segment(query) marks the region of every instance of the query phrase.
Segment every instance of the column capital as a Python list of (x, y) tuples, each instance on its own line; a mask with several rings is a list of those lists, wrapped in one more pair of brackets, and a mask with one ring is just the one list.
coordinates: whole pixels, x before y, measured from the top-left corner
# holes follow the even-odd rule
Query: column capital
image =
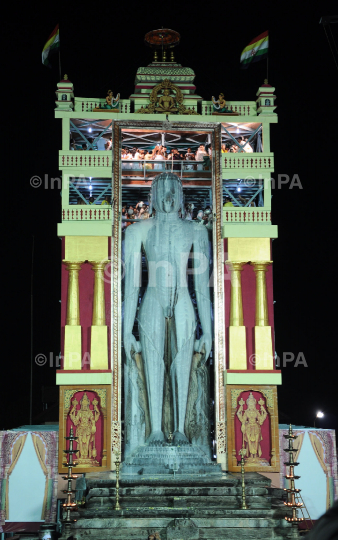
[(252, 265), (255, 272), (260, 271), (267, 271), (269, 265), (270, 265), (274, 262), (272, 261), (251, 261), (250, 264)]
[(98, 261), (88, 261), (88, 263), (92, 265), (92, 270), (97, 271), (104, 270), (105, 266), (111, 261), (108, 259), (104, 260)]
[(62, 261), (66, 266), (66, 270), (70, 271), (68, 270), (78, 271), (81, 269), (81, 265), (84, 264), (84, 261), (68, 261), (64, 260)]
[(226, 266), (228, 266), (229, 270), (234, 271), (242, 271), (243, 267), (243, 266), (247, 264), (246, 262), (234, 261), (226, 260), (228, 261), (225, 261)]

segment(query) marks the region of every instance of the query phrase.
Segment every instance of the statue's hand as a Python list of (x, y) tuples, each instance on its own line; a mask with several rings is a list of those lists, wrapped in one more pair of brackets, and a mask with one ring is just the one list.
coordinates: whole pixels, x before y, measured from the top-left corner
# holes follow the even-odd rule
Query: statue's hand
[(195, 352), (198, 352), (204, 354), (205, 358), (205, 360), (207, 360), (210, 354), (211, 349), (212, 345), (212, 338), (210, 334), (206, 333), (205, 332), (200, 339), (195, 341), (195, 345), (194, 348)]
[(126, 355), (129, 361), (132, 361), (132, 354), (141, 352), (141, 346), (140, 342), (138, 342), (133, 334), (129, 334), (126, 336), (124, 336), (124, 346)]

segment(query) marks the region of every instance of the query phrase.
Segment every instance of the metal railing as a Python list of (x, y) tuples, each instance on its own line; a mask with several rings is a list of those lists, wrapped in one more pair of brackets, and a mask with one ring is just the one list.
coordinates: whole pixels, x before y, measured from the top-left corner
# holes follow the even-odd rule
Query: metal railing
[[(141, 177), (145, 178), (150, 175), (153, 176), (162, 172), (172, 172), (178, 175), (181, 179), (184, 177), (198, 180), (199, 173), (207, 173), (207, 176), (211, 175), (211, 164), (210, 159), (207, 163), (205, 160), (196, 160), (192, 161), (184, 160), (147, 160), (121, 159), (122, 167), (122, 177)], [(204, 180), (205, 176), (201, 179)]]

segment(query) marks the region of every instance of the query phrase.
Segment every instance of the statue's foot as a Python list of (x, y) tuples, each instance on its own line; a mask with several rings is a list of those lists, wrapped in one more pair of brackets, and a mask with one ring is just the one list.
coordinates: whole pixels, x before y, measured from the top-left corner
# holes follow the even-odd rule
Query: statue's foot
[(162, 445), (164, 442), (164, 435), (162, 431), (155, 431), (157, 432), (152, 432), (148, 438), (147, 439), (146, 444), (154, 446), (155, 445)]
[(173, 444), (176, 446), (190, 445), (190, 442), (186, 436), (182, 433), (178, 431), (175, 431), (173, 435)]

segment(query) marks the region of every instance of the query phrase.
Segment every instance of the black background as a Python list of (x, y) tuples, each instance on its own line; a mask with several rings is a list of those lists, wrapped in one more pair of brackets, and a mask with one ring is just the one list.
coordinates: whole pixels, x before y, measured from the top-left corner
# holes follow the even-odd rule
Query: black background
[[(253, 100), (266, 75), (266, 62), (262, 61), (242, 71), (239, 60), (242, 49), (260, 33), (269, 30), (269, 81), (276, 89), (279, 124), (271, 126), (271, 149), (275, 154), (275, 174), (299, 175), (302, 188), (286, 185), (273, 191), (272, 220), (279, 228), (279, 238), (273, 242), (276, 349), (281, 360), (284, 353), (303, 354), (308, 367), (290, 362), (283, 369), (283, 385), (279, 390), (280, 420), (310, 426), (318, 409), (325, 411), (325, 418), (317, 422), (319, 427), (336, 428), (337, 424), (336, 278), (337, 156), (337, 70), (320, 19), (324, 15), (333, 15), (334, 3), (322, 1), (314, 8), (303, 2), (241, 2), (231, 3), (162, 2), (152, 3), (68, 3), (63, 6), (47, 3), (12, 7), (4, 23), (2, 57), (5, 64), (2, 74), (2, 161), (4, 165), (2, 181), (3, 239), (3, 342), (1, 365), (1, 430), (29, 423), (30, 329), (30, 283), (33, 235), (35, 240), (34, 261), (34, 319), (33, 357), (41, 353), (48, 357), (47, 365), (33, 368), (33, 421), (57, 420), (57, 410), (48, 417), (42, 415), (42, 388), (55, 385), (55, 367), (60, 348), (60, 271), (61, 243), (56, 234), (56, 224), (61, 221), (61, 198), (59, 189), (32, 188), (29, 181), (32, 176), (59, 178), (58, 152), (61, 147), (61, 120), (54, 120), (55, 90), (59, 77), (57, 56), (53, 59), (54, 67), (50, 70), (41, 64), (42, 48), (56, 24), (60, 24), (62, 76), (66, 72), (74, 85), (75, 96), (104, 97), (109, 87), (126, 99), (133, 92), (136, 69), (151, 62), (153, 53), (142, 43), (146, 32), (163, 26), (181, 33), (181, 43), (175, 52), (177, 61), (195, 70), (197, 91), (206, 100), (223, 91), (227, 100)], [(337, 43), (337, 24), (331, 26)], [(54, 359), (50, 368), (50, 352)]]

